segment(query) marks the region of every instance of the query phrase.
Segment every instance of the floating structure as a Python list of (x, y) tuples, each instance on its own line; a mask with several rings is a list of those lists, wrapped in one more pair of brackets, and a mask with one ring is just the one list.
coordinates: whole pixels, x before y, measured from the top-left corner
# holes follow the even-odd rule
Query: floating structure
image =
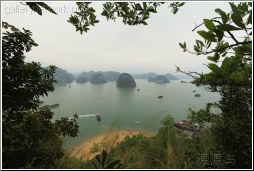
[(185, 135), (189, 138), (191, 139), (193, 137), (200, 137), (201, 126), (200, 125), (196, 123), (197, 124), (193, 124), (191, 121), (183, 120), (182, 121), (175, 123), (174, 124), (174, 125), (177, 129), (182, 130)]
[(195, 97), (200, 97), (202, 95), (198, 94), (195, 94)]
[(101, 120), (101, 116), (99, 114), (95, 114), (97, 118), (97, 121), (100, 122)]
[(161, 96), (158, 96), (159, 99), (164, 97), (160, 95)]
[(52, 108), (57, 108), (61, 105), (57, 103), (58, 104), (54, 104), (49, 106), (52, 110)]

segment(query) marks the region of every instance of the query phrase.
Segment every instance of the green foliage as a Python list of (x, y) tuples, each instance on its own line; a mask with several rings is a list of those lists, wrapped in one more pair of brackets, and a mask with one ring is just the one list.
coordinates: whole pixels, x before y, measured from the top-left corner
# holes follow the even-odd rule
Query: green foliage
[(184, 2), (172, 2), (169, 7), (173, 8), (172, 9), (172, 13), (175, 14), (178, 12), (180, 6), (181, 7), (186, 3)]
[(81, 34), (84, 32), (86, 32), (91, 29), (87, 28), (90, 26), (94, 26), (94, 24), (99, 23), (99, 20), (96, 19), (96, 15), (94, 13), (96, 12), (95, 9), (89, 6), (90, 4), (90, 2), (76, 2), (79, 11), (75, 12), (74, 11), (75, 15), (70, 16), (68, 21), (76, 27), (76, 31), (80, 31), (80, 35)]
[(172, 126), (173, 122), (173, 118), (169, 115), (161, 120), (162, 126), (154, 137), (148, 138), (141, 134), (133, 136), (132, 138), (128, 137), (122, 142), (113, 149), (112, 148), (111, 154), (115, 158), (121, 158), (122, 163), (129, 169), (137, 169), (141, 168), (154, 169), (191, 168), (217, 168), (217, 166), (205, 166), (199, 164), (199, 157), (201, 153), (205, 153), (214, 152), (213, 145), (214, 141), (211, 136), (209, 132), (203, 132), (200, 138), (189, 139), (179, 131)]
[(104, 149), (100, 155), (96, 155), (95, 157), (96, 158), (92, 160), (92, 162), (94, 166), (94, 168), (99, 169), (123, 169), (123, 165), (122, 165), (120, 160), (116, 160), (108, 156), (107, 152)]
[(111, 3), (112, 2), (107, 2), (103, 4), (103, 12), (100, 14), (108, 19), (110, 19), (114, 20), (118, 17), (122, 18), (124, 24), (133, 25), (138, 25), (140, 24), (147, 25), (147, 19), (151, 18), (150, 17), (150, 13), (157, 13), (157, 7), (163, 4), (164, 3), (146, 2), (141, 3), (129, 2), (117, 2)]
[[(157, 8), (166, 2), (144, 2), (140, 3), (132, 2), (104, 2), (103, 5), (103, 10), (101, 15), (106, 17), (108, 21), (109, 19), (114, 20), (118, 17), (118, 18), (122, 18), (123, 24), (134, 25), (141, 25), (139, 24), (147, 25), (147, 21), (150, 17), (150, 13), (157, 13)], [(94, 8), (90, 7), (91, 2), (76, 2), (79, 10), (73, 13), (75, 14), (70, 16), (68, 22), (75, 26), (76, 30), (81, 34), (90, 30), (89, 26), (93, 26), (100, 21), (96, 19), (95, 10)], [(45, 8), (49, 12), (56, 14), (54, 10), (46, 4), (42, 2), (26, 2), (27, 5), (34, 11), (40, 15), (42, 15), (42, 11), (41, 7)], [(168, 6), (172, 9), (172, 13), (175, 14), (178, 12), (179, 8), (186, 4), (183, 2), (173, 2)]]
[(45, 3), (43, 2), (26, 2), (26, 3), (30, 8), (32, 10), (40, 15), (42, 15), (42, 11), (41, 7), (50, 12), (57, 15), (57, 13), (49, 6)]
[[(210, 61), (214, 62), (207, 65), (210, 70), (210, 72), (206, 74), (199, 74), (200, 77), (193, 77), (196, 79), (192, 82), (198, 85), (209, 85), (209, 88), (213, 91), (219, 92), (222, 98), (219, 103), (213, 104), (209, 103), (206, 108), (196, 111), (190, 110), (191, 115), (189, 116), (193, 121), (209, 123), (211, 124), (211, 128), (209, 129), (214, 140), (214, 150), (219, 151), (223, 156), (232, 155), (235, 157), (235, 165), (226, 162), (219, 168), (251, 168), (252, 159), (251, 158), (251, 136), (252, 132), (251, 128), (252, 108), (252, 102), (251, 98), (252, 90), (252, 40), (251, 36), (252, 24), (252, 8), (251, 3), (241, 2), (237, 4), (229, 3), (232, 11), (228, 13), (217, 8), (215, 12), (219, 14), (219, 17), (208, 19), (204, 19), (204, 23), (196, 27), (194, 30), (203, 25), (204, 24), (207, 30), (198, 31), (198, 34), (206, 40), (202, 43), (198, 40), (196, 40), (196, 45), (194, 45), (194, 54), (198, 55), (202, 54), (204, 55), (213, 54), (207, 57)], [(219, 108), (221, 112), (215, 115), (210, 110), (213, 105)], [(181, 43), (180, 47), (189, 52)], [(236, 35), (246, 35), (243, 37), (236, 37)], [(181, 71), (179, 67), (177, 71)], [(190, 75), (192, 73), (186, 73)]]
[(78, 130), (79, 126), (77, 122), (78, 116), (77, 114), (74, 114), (73, 118), (69, 120), (67, 117), (63, 117), (59, 120), (57, 120), (55, 121), (55, 125), (58, 129), (59, 134), (61, 134), (65, 137), (66, 136), (72, 137), (76, 137), (78, 133)]
[(54, 168), (57, 160), (61, 158), (63, 154), (61, 134), (71, 136), (77, 136), (78, 126), (76, 120), (78, 116), (74, 116), (73, 129), (66, 130), (66, 127), (60, 127), (59, 125), (64, 124), (65, 118), (60, 121), (56, 121), (57, 124), (51, 122), (53, 115), (48, 106), (40, 107), (39, 109), (39, 97), (47, 95), (49, 91), (54, 91), (53, 82), (54, 84), (53, 75), (55, 67), (51, 66), (47, 69), (41, 67), (40, 63), (32, 62), (30, 63), (24, 62), (25, 57), (23, 52), (29, 52), (33, 46), (37, 46), (37, 45), (32, 38), (32, 33), (28, 30), (24, 29), (21, 31), (13, 26), (3, 21), (3, 28), (7, 30), (3, 32), (2, 43), (2, 80), (3, 90), (2, 94), (3, 104), (2, 108), (3, 112), (2, 119), (3, 146), (2, 150), (3, 162), (3, 168)]
[(194, 110), (190, 108), (189, 111), (190, 113), (188, 117), (192, 120), (190, 121), (196, 122), (202, 125), (205, 123), (209, 123), (214, 122), (214, 120), (219, 116), (216, 114), (211, 112), (211, 108), (214, 107), (216, 107), (215, 104), (211, 103), (208, 103), (205, 109), (201, 109), (197, 111), (194, 111)]

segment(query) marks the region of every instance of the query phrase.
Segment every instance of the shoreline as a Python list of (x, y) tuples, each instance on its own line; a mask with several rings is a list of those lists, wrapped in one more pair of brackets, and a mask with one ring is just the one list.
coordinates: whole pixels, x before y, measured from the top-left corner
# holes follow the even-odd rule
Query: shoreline
[(115, 130), (100, 134), (90, 138), (86, 140), (82, 143), (72, 148), (69, 151), (70, 156), (74, 157), (78, 159), (87, 160), (89, 160), (93, 158), (98, 154), (100, 153), (103, 148), (109, 148), (116, 145), (118, 143), (122, 142), (125, 138), (127, 136), (132, 137), (141, 133), (142, 134), (146, 137), (151, 137), (155, 135), (155, 133), (153, 132), (138, 130), (125, 129), (123, 130)]

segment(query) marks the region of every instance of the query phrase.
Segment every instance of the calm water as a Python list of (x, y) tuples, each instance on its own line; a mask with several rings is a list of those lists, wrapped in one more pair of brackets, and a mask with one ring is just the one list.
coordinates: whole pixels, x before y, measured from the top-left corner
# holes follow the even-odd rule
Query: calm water
[[(59, 103), (61, 107), (51, 110), (55, 112), (55, 119), (59, 119), (62, 117), (71, 116), (75, 113), (79, 115), (88, 115), (87, 117), (79, 117), (80, 132), (78, 137), (74, 139), (66, 139), (65, 144), (68, 147), (78, 144), (91, 137), (112, 129), (138, 129), (155, 132), (161, 127), (160, 120), (168, 114), (172, 115), (176, 121), (186, 118), (188, 114), (188, 109), (191, 107), (198, 109), (205, 107), (205, 104), (209, 102), (217, 102), (220, 98), (220, 94), (209, 92), (203, 87), (196, 87), (195, 85), (188, 83), (180, 83), (179, 80), (171, 82), (167, 84), (160, 84), (150, 83), (145, 80), (136, 80), (137, 86), (136, 88), (124, 88), (120, 89), (115, 86), (115, 82), (111, 82), (103, 84), (93, 84), (89, 83), (81, 84), (73, 83), (66, 86), (62, 86), (56, 85), (54, 93), (50, 93), (48, 97), (42, 98), (45, 104), (50, 104)], [(98, 123), (96, 117), (88, 114), (99, 113), (103, 119)], [(202, 96), (200, 97), (194, 97), (193, 89)], [(156, 98), (160, 95), (164, 95), (162, 99)], [(140, 88), (140, 92), (136, 90)]]

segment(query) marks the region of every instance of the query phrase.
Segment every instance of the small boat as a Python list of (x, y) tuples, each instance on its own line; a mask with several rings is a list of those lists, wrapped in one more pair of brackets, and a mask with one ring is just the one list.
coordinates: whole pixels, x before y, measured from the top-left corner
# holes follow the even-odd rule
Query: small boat
[(97, 118), (97, 121), (100, 122), (101, 120), (101, 116), (97, 114), (95, 114)]
[(193, 92), (196, 92), (194, 89)]
[(200, 97), (202, 95), (198, 94), (195, 94), (195, 97)]
[(140, 91), (140, 89), (137, 89), (137, 91)]
[(133, 122), (136, 124), (138, 124), (140, 122), (137, 120)]
[(57, 103), (57, 104), (50, 105), (49, 107), (52, 109), (52, 108), (56, 108), (60, 106), (61, 105)]
[(158, 95), (158, 98), (162, 98), (164, 97), (160, 95), (159, 97)]

